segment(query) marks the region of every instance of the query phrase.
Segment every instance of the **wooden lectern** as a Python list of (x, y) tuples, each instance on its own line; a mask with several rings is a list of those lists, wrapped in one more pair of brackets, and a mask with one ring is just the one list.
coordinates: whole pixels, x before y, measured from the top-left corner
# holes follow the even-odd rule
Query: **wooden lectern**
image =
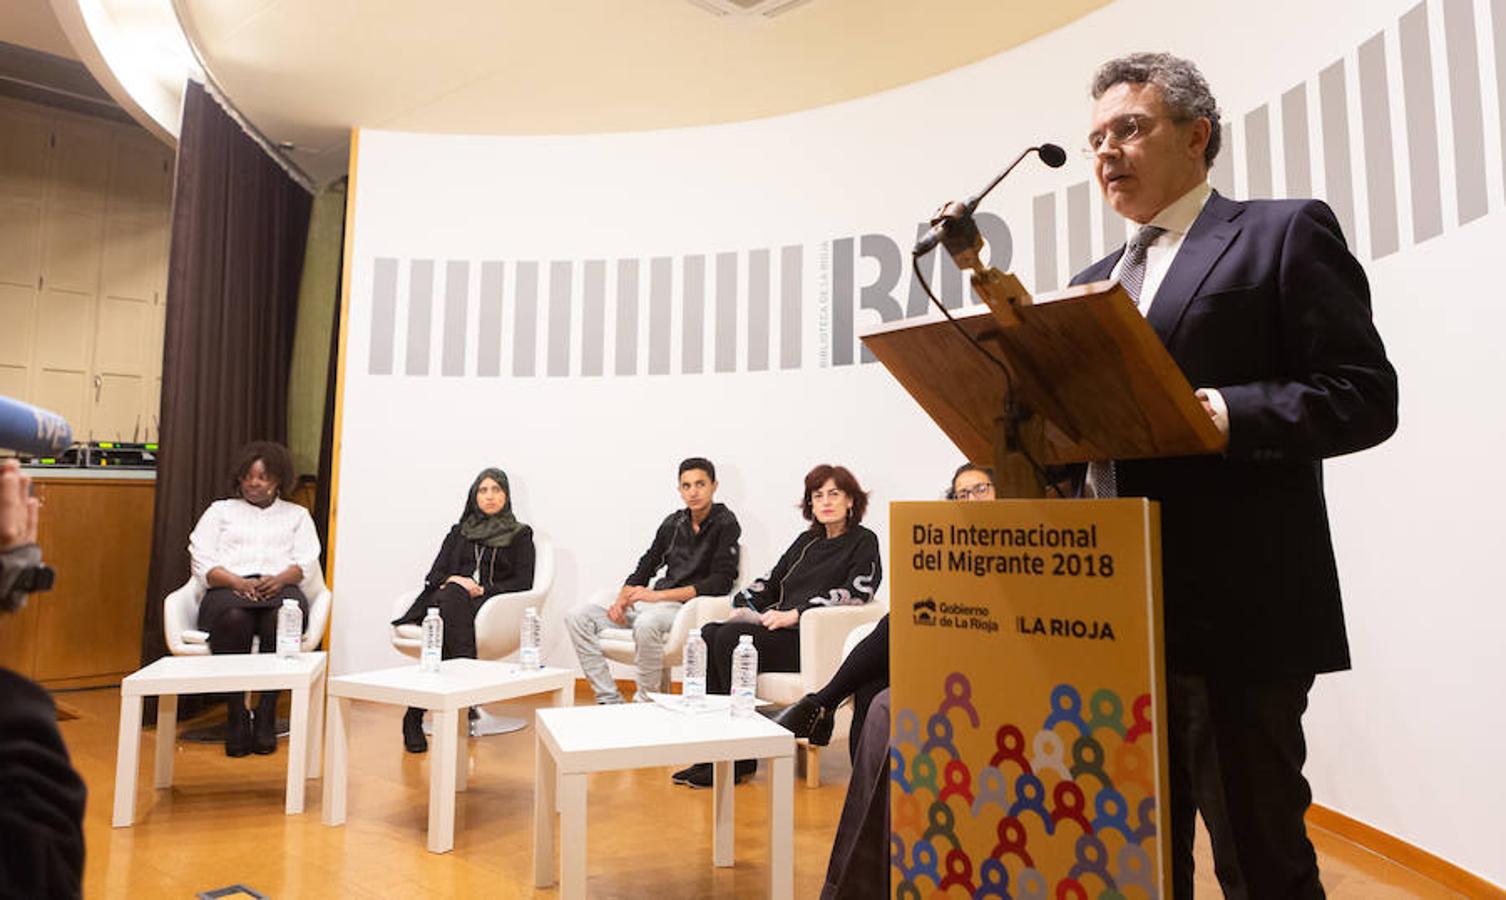
[[(1045, 489), (1036, 467), (1105, 460), (1218, 453), (1225, 441), (1181, 372), (1125, 291), (1114, 281), (1091, 283), (1032, 299), (1014, 276), (981, 266), (974, 253), (953, 254), (959, 264), (972, 269), (972, 285), (987, 305), (956, 315), (955, 323), (945, 320), (880, 327), (862, 335), (863, 343), (973, 463), (994, 464), (1000, 497), (1041, 497)], [(1008, 376), (959, 331), (959, 327), (1004, 363)]]
[(946, 244), (987, 305), (946, 320), (879, 328), (864, 335), (863, 342), (973, 463), (993, 462), (999, 496), (1021, 498), (991, 503), (897, 503), (891, 504), (889, 838), (891, 896), (1113, 896), (1147, 900), (1169, 896), (1168, 789), (1158, 504), (1144, 498), (1044, 502), (1045, 467), (1086, 461), (1216, 453), (1225, 441), (1169, 354), (1117, 281), (1083, 285), (1033, 301), (1014, 277), (980, 265), (975, 236), (959, 248)]

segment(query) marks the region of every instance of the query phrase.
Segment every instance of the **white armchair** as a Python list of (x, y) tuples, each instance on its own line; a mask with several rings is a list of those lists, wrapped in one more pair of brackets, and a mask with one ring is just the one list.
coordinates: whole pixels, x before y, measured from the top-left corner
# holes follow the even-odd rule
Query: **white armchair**
[[(849, 636), (858, 628), (869, 629), (889, 611), (886, 604), (874, 601), (862, 605), (819, 607), (810, 608), (800, 616), (800, 671), (760, 673), (757, 684), (757, 696), (777, 706), (787, 706), (824, 686), (834, 674), (850, 649)], [(807, 786), (819, 787), (819, 748), (801, 739)], [(725, 618), (732, 611), (730, 598), (705, 598), (716, 601), (700, 611), (703, 623)], [(845, 740), (851, 715), (844, 704), (835, 723), (833, 740)]]
[[(537, 606), (541, 615), (555, 576), (555, 557), (552, 541), (536, 532), (533, 537), (535, 549), (535, 566), (533, 586), (527, 590), (494, 595), (483, 603), (477, 612), (475, 623), (478, 659), (500, 660), (514, 653), (520, 646), (522, 621), (525, 609)], [(394, 647), (402, 653), (417, 658), (422, 652), (422, 629), (420, 625), (406, 624), (393, 626), (391, 639)], [(479, 736), (514, 731), (526, 725), (525, 720), (494, 717), (484, 724), (473, 724), (472, 735)], [(403, 614), (413, 602), (415, 594), (410, 590), (395, 597), (389, 619), (394, 619)]]
[[(529, 607), (538, 607), (541, 615), (556, 573), (552, 541), (534, 532), (535, 568), (533, 586), (528, 590), (495, 595), (484, 602), (478, 611), (475, 622), (478, 658), (489, 660), (503, 659), (517, 650), (521, 639), (521, 624), (524, 612)], [(393, 627), (392, 644), (398, 651), (416, 658), (421, 654), (422, 630), (421, 625), (399, 625)], [(409, 608), (415, 595), (410, 591), (395, 597), (391, 617), (396, 618)]]
[[(671, 674), (673, 667), (683, 664), (684, 645), (692, 629), (698, 630), (702, 625), (726, 615), (731, 603), (731, 596), (697, 596), (685, 602), (677, 613), (664, 647), (664, 666), (659, 690), (667, 693), (671, 685)], [(603, 655), (614, 661), (631, 665), (636, 660), (636, 645), (632, 628), (607, 628), (600, 633)], [(618, 589), (608, 589), (593, 595), (589, 601), (608, 608), (616, 597)], [(720, 614), (715, 614), (714, 610), (721, 610)]]
[[(186, 583), (169, 594), (164, 601), (164, 634), (169, 651), (174, 655), (209, 655), (208, 634), (197, 628), (199, 606), (206, 589), (191, 577)], [(332, 602), (332, 594), (325, 582), (322, 571), (317, 563), (305, 575), (300, 585), (308, 604), (308, 610), (301, 650), (306, 653), (317, 649), (323, 640)], [(259, 641), (253, 637), (253, 652)]]

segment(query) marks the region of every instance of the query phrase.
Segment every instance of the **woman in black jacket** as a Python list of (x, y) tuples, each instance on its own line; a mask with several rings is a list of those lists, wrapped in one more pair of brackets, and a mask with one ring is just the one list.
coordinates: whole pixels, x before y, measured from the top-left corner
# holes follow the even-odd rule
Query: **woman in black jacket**
[[(875, 533), (860, 524), (867, 505), (867, 494), (846, 467), (819, 464), (805, 476), (801, 510), (811, 525), (792, 543), (768, 574), (756, 580), (734, 598), (734, 615), (726, 621), (703, 625), (702, 634), (708, 649), (707, 693), (716, 694), (730, 693), (732, 656), (742, 634), (751, 635), (758, 652), (759, 672), (799, 672), (799, 618), (808, 609), (819, 606), (856, 605), (872, 601), (882, 577), (879, 542)], [(700, 788), (711, 784), (711, 764), (699, 764), (674, 774), (674, 781)], [(756, 760), (736, 762), (735, 777), (740, 781), (756, 771)]]
[[(437, 607), (444, 623), (442, 658), (476, 658), (475, 616), (483, 603), (494, 595), (531, 589), (535, 566), (535, 550), (531, 528), (517, 520), (512, 510), (507, 474), (495, 467), (483, 470), (472, 483), (461, 518), (449, 531), (425, 580), (425, 586), (408, 610), (391, 624), (420, 624), (429, 607)], [(410, 752), (423, 752), (428, 748), (422, 727), (423, 709), (409, 707), (403, 721), (404, 747)]]
[[(781, 711), (775, 721), (816, 746), (825, 746), (831, 737), (836, 710), (850, 695), (853, 699), (853, 712), (848, 744), (849, 754), (855, 759), (868, 708), (874, 697), (889, 686), (889, 663), (888, 614), (855, 646), (826, 685)], [(988, 501), (996, 500), (993, 469), (968, 462), (957, 468), (945, 496), (947, 500)]]

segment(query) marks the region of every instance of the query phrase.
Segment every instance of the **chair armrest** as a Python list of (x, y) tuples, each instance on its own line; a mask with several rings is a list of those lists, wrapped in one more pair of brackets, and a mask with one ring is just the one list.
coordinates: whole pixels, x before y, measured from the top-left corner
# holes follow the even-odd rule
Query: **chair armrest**
[(483, 603), (477, 612), (475, 623), (478, 658), (494, 660), (501, 659), (516, 651), (520, 644), (521, 625), (525, 608), (538, 607), (542, 616), (542, 608), (549, 592), (548, 586), (528, 590), (494, 595)]
[(199, 655), (205, 653), (206, 633), (204, 642), (188, 641), (184, 639), (185, 632), (197, 632), (197, 613), (202, 594), (200, 585), (191, 577), (185, 584), (168, 594), (164, 601), (163, 619), (164, 637), (169, 650), (174, 655)]
[(315, 584), (313, 594), (305, 594), (308, 601), (308, 613), (301, 645), (302, 652), (310, 652), (318, 649), (323, 641), (332, 603), (332, 594), (322, 581)]
[(687, 620), (689, 625), (698, 629), (705, 624), (726, 619), (731, 614), (732, 608), (733, 595), (715, 595), (694, 598), (685, 605), (691, 610), (691, 617)]
[(802, 614), (800, 621), (800, 674), (809, 692), (825, 686), (842, 662), (844, 644), (849, 633), (858, 626), (876, 621), (888, 612), (887, 605), (877, 602), (870, 602), (862, 605), (812, 607)]
[(684, 603), (678, 612), (664, 644), (664, 655), (667, 665), (677, 665), (683, 660), (683, 648), (691, 630), (698, 630), (706, 623), (724, 617), (730, 613), (732, 595), (708, 595), (694, 597)]

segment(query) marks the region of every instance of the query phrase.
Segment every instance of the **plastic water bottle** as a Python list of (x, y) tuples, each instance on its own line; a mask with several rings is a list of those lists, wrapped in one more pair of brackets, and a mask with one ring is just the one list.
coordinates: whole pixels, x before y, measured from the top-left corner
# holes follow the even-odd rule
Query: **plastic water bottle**
[(758, 668), (757, 651), (750, 635), (745, 634), (740, 637), (739, 642), (733, 653), (731, 687), (731, 714), (736, 717), (747, 717), (753, 714), (755, 706), (755, 696)]
[(276, 647), (276, 657), (284, 659), (296, 658), (300, 655), (303, 627), (303, 613), (297, 601), (293, 599), (283, 599), (278, 613)]
[(420, 672), (438, 673), (440, 669), (443, 641), (443, 622), (437, 607), (429, 607), (422, 623), (422, 647), (420, 659)]
[(535, 607), (529, 607), (525, 609), (521, 632), (521, 644), (519, 658), (520, 670), (531, 671), (542, 668), (540, 649), (542, 640), (542, 624)]
[(687, 638), (684, 650), (684, 670), (683, 695), (686, 702), (693, 705), (699, 705), (704, 699), (706, 692), (707, 648), (699, 630), (692, 630)]

